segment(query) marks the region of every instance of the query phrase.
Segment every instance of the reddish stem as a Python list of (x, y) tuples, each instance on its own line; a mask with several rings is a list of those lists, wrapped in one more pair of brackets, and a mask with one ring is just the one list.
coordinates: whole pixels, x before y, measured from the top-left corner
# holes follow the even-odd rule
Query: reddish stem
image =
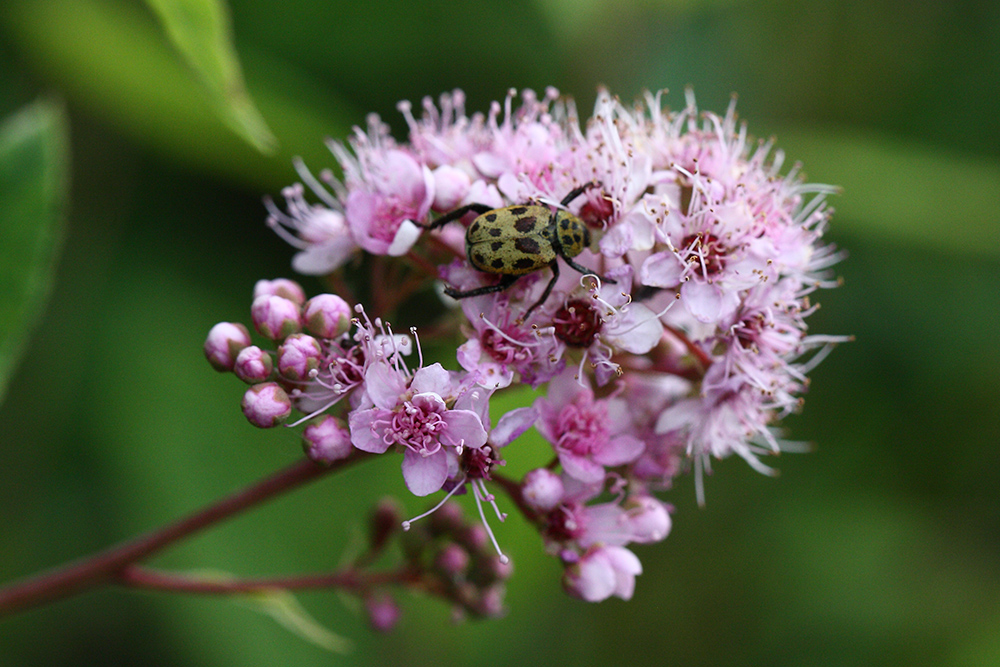
[(709, 355), (696, 345), (682, 332), (668, 325), (663, 326), (668, 331), (683, 344), (690, 354), (694, 357), (698, 364), (702, 373), (712, 365), (713, 361)]
[(128, 566), (149, 556), (182, 539), (282, 493), (368, 457), (364, 452), (356, 451), (349, 457), (326, 467), (305, 459), (178, 521), (80, 560), (34, 576), (0, 589), (0, 616), (6, 615), (48, 602), (68, 597), (94, 587), (112, 582), (119, 578)]
[(369, 573), (363, 573), (353, 569), (329, 573), (263, 578), (214, 579), (183, 574), (170, 573), (130, 564), (120, 571), (116, 581), (122, 585), (149, 590), (224, 595), (245, 594), (277, 589), (296, 590), (339, 588), (351, 592), (362, 592), (371, 587), (392, 584), (412, 583), (418, 579), (413, 570), (404, 568), (396, 571)]

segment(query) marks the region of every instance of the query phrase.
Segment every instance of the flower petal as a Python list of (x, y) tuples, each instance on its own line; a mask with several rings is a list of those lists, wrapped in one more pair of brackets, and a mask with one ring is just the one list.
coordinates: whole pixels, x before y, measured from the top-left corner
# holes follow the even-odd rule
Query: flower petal
[(443, 450), (426, 457), (412, 450), (406, 449), (402, 465), (402, 471), (407, 488), (416, 496), (425, 496), (440, 490), (447, 478), (448, 472), (448, 458)]
[(391, 443), (385, 441), (383, 430), (377, 426), (379, 417), (388, 412), (377, 408), (370, 409), (352, 412), (349, 417), (349, 422), (351, 434), (351, 441), (354, 446), (361, 450), (374, 453), (384, 453)]

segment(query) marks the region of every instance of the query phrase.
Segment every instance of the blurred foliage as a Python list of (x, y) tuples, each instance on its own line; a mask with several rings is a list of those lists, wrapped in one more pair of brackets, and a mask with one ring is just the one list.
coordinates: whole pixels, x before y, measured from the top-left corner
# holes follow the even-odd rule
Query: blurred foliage
[[(484, 109), (511, 88), (558, 86), (587, 110), (600, 83), (625, 99), (669, 85), (675, 107), (690, 83), (702, 108), (722, 110), (739, 91), (739, 110), (756, 136), (776, 135), (790, 162), (801, 159), (811, 180), (843, 185), (829, 236), (851, 254), (840, 267), (844, 287), (818, 296), (824, 307), (810, 319), (814, 332), (856, 334), (815, 371), (805, 411), (787, 422), (791, 438), (818, 442), (816, 453), (781, 457), (779, 479), (761, 477), (736, 460), (720, 462), (707, 484), (708, 507), (697, 510), (691, 480), (683, 480), (668, 498), (676, 505), (674, 532), (665, 543), (638, 550), (645, 568), (634, 601), (586, 605), (561, 595), (558, 565), (542, 556), (538, 537), (514, 516), (498, 532), (516, 567), (504, 620), (452, 626), (447, 608), (409, 596), (400, 630), (387, 637), (371, 635), (356, 607), (327, 592), (299, 596), (308, 613), (357, 645), (349, 656), (332, 656), (240, 606), (215, 599), (103, 590), (11, 618), (0, 623), (0, 666), (109, 664), (186, 665), (438, 664), (929, 665), (1000, 665), (1000, 493), (1000, 354), (995, 326), (1000, 304), (1000, 218), (993, 200), (1000, 189), (1000, 128), (993, 111), (1000, 82), (1000, 4), (982, 1), (820, 0), (629, 0), (445, 1), (229, 0), (233, 37), (249, 93), (280, 146), (270, 157), (257, 151), (225, 122), (202, 77), (177, 51), (147, 5), (139, 0), (4, 0), (0, 10), (0, 115), (7, 117), (44, 95), (57, 94), (67, 102), (72, 149), (69, 227), (50, 302), (28, 340), (1, 411), (0, 580), (12, 579), (75, 557), (177, 517), (289, 462), (300, 454), (294, 433), (257, 432), (239, 415), (239, 386), (211, 371), (200, 354), (204, 335), (216, 320), (247, 320), (253, 281), (288, 274), (291, 251), (266, 230), (260, 197), (293, 181), (292, 154), (318, 170), (333, 163), (322, 138), (341, 138), (371, 110), (402, 130), (395, 102), (462, 87), (470, 109)], [(180, 569), (211, 568), (243, 575), (306, 572), (333, 567), (353, 541), (377, 490), (407, 499), (396, 464), (375, 461), (295, 493), (165, 553), (153, 564)], [(52, 233), (49, 214), (19, 216), (0, 241), (3, 274), (22, 264), (13, 240)]]
[(5, 394), (8, 378), (13, 370), (50, 290), (55, 263), (62, 236), (63, 218), (69, 163), (66, 121), (62, 107), (52, 101), (39, 101), (25, 108), (0, 124), (0, 240), (0, 292), (5, 298), (0, 304), (0, 404)]

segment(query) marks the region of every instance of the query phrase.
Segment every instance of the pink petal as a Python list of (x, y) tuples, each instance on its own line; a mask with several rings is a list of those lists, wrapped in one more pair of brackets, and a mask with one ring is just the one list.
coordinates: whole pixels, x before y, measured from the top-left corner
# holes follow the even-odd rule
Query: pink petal
[(440, 490), (447, 478), (448, 470), (448, 459), (443, 449), (430, 456), (424, 456), (412, 450), (406, 449), (402, 466), (403, 477), (408, 489), (416, 496), (425, 496)]
[(490, 436), (493, 445), (500, 447), (505, 446), (521, 435), (538, 420), (539, 414), (537, 410), (531, 407), (523, 407), (512, 410), (501, 417), (497, 424), (492, 430)]
[(589, 458), (572, 455), (565, 452), (560, 452), (559, 457), (560, 463), (567, 475), (586, 483), (596, 483), (602, 481), (605, 476), (605, 471), (603, 466), (595, 462)]
[(594, 461), (604, 466), (612, 466), (621, 465), (635, 460), (641, 455), (645, 448), (645, 442), (631, 435), (620, 435), (609, 440), (604, 446), (597, 449), (593, 454)]
[(452, 383), (450, 373), (442, 367), (441, 363), (435, 363), (429, 366), (421, 368), (414, 374), (411, 384), (413, 391), (417, 393), (435, 393), (441, 396), (449, 396), (452, 392)]
[(453, 446), (461, 444), (466, 447), (479, 448), (487, 441), (487, 433), (479, 417), (476, 413), (469, 410), (447, 410), (442, 416), (447, 425), (447, 430), (442, 434), (441, 439), (442, 444)]
[(386, 411), (376, 408), (352, 412), (349, 417), (349, 422), (351, 434), (351, 441), (354, 446), (361, 450), (374, 453), (384, 453), (390, 445), (384, 439), (382, 432), (374, 428), (375, 420)]

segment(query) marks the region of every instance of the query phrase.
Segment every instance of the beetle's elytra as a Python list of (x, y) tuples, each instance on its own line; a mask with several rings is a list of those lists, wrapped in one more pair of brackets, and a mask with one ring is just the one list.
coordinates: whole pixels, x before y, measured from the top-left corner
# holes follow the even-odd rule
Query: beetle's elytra
[[(553, 211), (542, 205), (517, 205), (496, 209), (480, 204), (469, 204), (449, 212), (428, 225), (422, 225), (427, 229), (434, 229), (461, 218), (471, 211), (478, 214), (466, 231), (466, 253), (469, 261), (477, 270), (502, 276), (499, 283), (461, 292), (448, 286), (444, 291), (451, 297), (458, 299), (502, 291), (508, 288), (521, 276), (549, 267), (553, 275), (540, 299), (527, 310), (525, 318), (550, 295), (559, 275), (558, 258), (562, 258), (569, 266), (583, 274), (596, 273), (571, 260), (590, 245), (590, 232), (582, 220), (562, 208)], [(600, 186), (595, 182), (590, 182), (571, 191), (559, 204), (564, 207), (589, 188)], [(611, 279), (601, 278), (607, 282), (614, 283)]]

